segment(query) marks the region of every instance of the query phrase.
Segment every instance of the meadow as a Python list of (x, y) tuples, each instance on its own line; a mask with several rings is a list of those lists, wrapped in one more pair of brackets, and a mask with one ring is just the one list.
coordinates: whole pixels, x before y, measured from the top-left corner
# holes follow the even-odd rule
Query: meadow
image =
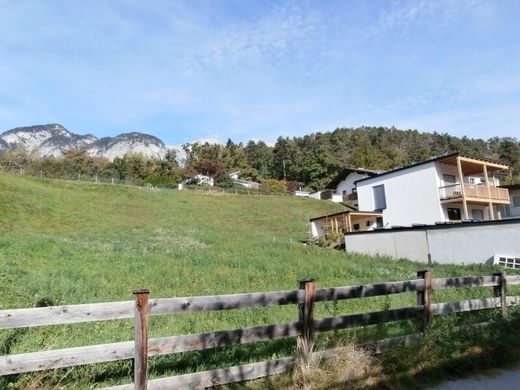
[[(0, 173), (0, 309), (131, 300), (133, 288), (149, 288), (151, 298), (295, 289), (299, 278), (315, 277), (319, 288), (410, 279), (425, 265), (408, 261), (358, 255), (307, 245), (309, 218), (342, 210), (341, 206), (328, 202), (284, 196), (223, 194), (216, 192), (166, 190), (20, 177)], [(0, 332), (0, 355), (128, 340), (133, 336), (133, 321), (110, 321), (102, 323), (47, 327)], [(150, 337), (159, 337), (290, 321), (297, 319), (296, 307), (290, 306), (151, 318)], [(294, 346), (292, 341), (282, 341), (156, 358), (151, 361), (151, 377), (231, 365), (290, 354)], [(105, 384), (129, 383), (131, 376), (131, 361), (41, 373), (0, 378), (0, 387), (23, 388), (35, 383), (64, 388), (90, 388)], [(403, 294), (391, 297), (317, 304), (316, 317), (328, 316), (415, 304), (415, 294)], [(444, 266), (432, 264), (433, 276), (490, 275), (494, 270), (488, 266)], [(435, 300), (443, 301), (465, 297), (490, 297), (490, 289), (474, 289), (470, 291), (448, 290), (436, 293)], [(400, 328), (391, 328), (388, 332), (410, 331), (414, 324), (405, 324)], [(331, 341), (324, 335), (322, 343)]]

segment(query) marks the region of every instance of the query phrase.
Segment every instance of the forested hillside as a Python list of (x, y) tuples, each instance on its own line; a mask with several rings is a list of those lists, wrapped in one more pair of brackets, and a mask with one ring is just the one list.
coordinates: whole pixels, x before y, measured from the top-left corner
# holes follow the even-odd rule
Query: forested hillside
[[(286, 160), (286, 169), (287, 179), (302, 182), (314, 188), (321, 188), (341, 167), (348, 166), (379, 170), (387, 170), (426, 160), (432, 157), (455, 152), (459, 152), (481, 157), (486, 157), (503, 161), (513, 167), (513, 175), (518, 180), (520, 173), (520, 144), (518, 139), (497, 137), (487, 140), (455, 137), (447, 134), (429, 133), (422, 133), (415, 130), (398, 130), (394, 128), (372, 127), (363, 127), (359, 128), (340, 128), (332, 132), (311, 134), (303, 137), (287, 138), (279, 137), (272, 150), (272, 175), (277, 179), (283, 178), (283, 167), (282, 160)], [(245, 148), (252, 148), (251, 142)]]
[(244, 144), (228, 140), (225, 145), (213, 144), (185, 144), (186, 164), (182, 167), (177, 164), (173, 150), (168, 153), (164, 159), (152, 159), (133, 154), (109, 161), (98, 157), (89, 157), (85, 151), (78, 150), (65, 153), (63, 160), (51, 157), (39, 158), (28, 155), (23, 150), (3, 151), (2, 160), (14, 162), (33, 172), (62, 173), (95, 175), (173, 184), (189, 178), (198, 173), (214, 177), (218, 185), (230, 186), (228, 173), (239, 171), (242, 178), (262, 182), (275, 179), (297, 182), (309, 189), (320, 189), (343, 167), (347, 166), (379, 170), (389, 170), (449, 153), (457, 152), (499, 160), (512, 166), (511, 173), (504, 182), (520, 182), (520, 143), (518, 139), (507, 137), (494, 137), (487, 140), (464, 137), (460, 138), (445, 134), (420, 132), (416, 130), (403, 130), (381, 127), (362, 127), (358, 128), (339, 128), (331, 132), (317, 133), (294, 138), (280, 137), (272, 147), (261, 141), (250, 141)]

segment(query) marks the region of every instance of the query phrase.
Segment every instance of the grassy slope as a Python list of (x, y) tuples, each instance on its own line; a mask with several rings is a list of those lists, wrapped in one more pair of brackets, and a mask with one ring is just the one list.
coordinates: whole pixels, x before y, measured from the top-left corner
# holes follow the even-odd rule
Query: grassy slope
[[(243, 196), (145, 189), (23, 178), (0, 174), (0, 280), (1, 308), (30, 307), (43, 303), (57, 305), (132, 299), (131, 290), (136, 287), (148, 287), (152, 297), (163, 297), (275, 290), (295, 288), (297, 278), (315, 276), (319, 287), (347, 285), (368, 282), (409, 279), (421, 265), (409, 262), (359, 256), (302, 245), (307, 236), (307, 222), (309, 217), (340, 210), (338, 205), (314, 200), (268, 196)], [(132, 321), (113, 322), (33, 329), (14, 335), (12, 331), (0, 333), (0, 354), (132, 339)], [(152, 318), (151, 336), (162, 336), (295, 320), (295, 307), (277, 307), (227, 312)], [(391, 298), (318, 305), (316, 315), (320, 316), (414, 303), (414, 296), (410, 294)], [(491, 269), (484, 267), (433, 266), (435, 276), (469, 274), (489, 274)], [(490, 296), (488, 291), (473, 292), (472, 296)], [(437, 298), (445, 300), (453, 293), (447, 292)]]

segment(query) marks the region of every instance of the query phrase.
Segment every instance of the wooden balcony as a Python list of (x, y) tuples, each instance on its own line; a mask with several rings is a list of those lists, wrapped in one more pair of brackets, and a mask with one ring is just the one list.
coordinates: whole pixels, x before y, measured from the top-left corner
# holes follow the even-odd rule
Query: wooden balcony
[(492, 186), (488, 187), (484, 185), (463, 184), (464, 188), (460, 183), (451, 185), (445, 186), (439, 188), (441, 200), (446, 200), (463, 199), (463, 190), (466, 199), (470, 198), (472, 199), (502, 203), (509, 203), (509, 193), (507, 189)]

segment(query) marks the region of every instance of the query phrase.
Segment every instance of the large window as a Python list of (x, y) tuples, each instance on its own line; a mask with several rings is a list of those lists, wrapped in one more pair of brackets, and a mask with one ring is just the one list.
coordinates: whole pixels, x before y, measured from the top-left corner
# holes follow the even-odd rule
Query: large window
[(520, 207), (520, 195), (513, 195), (511, 200), (513, 201), (511, 203), (513, 208), (514, 206), (515, 208)]
[(385, 190), (384, 185), (373, 186), (374, 205), (374, 209), (377, 210), (381, 210), (386, 208), (387, 207), (386, 202)]

